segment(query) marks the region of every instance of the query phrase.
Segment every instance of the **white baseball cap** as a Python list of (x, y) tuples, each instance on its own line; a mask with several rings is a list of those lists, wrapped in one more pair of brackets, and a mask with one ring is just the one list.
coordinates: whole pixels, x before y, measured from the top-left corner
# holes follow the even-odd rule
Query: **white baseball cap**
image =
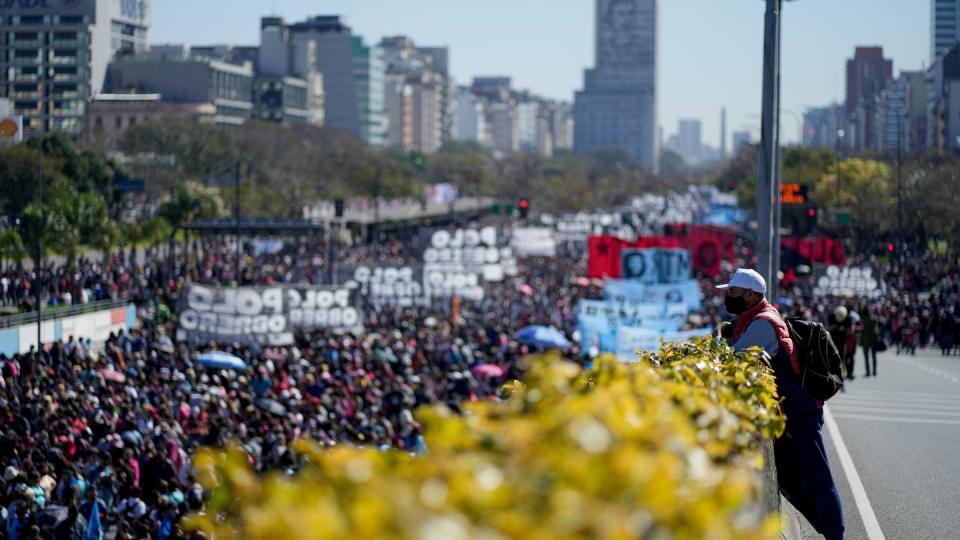
[(725, 285), (718, 285), (716, 289), (726, 289), (730, 287), (737, 287), (750, 290), (762, 294), (766, 294), (766, 284), (764, 278), (757, 272), (751, 269), (737, 269), (729, 283)]

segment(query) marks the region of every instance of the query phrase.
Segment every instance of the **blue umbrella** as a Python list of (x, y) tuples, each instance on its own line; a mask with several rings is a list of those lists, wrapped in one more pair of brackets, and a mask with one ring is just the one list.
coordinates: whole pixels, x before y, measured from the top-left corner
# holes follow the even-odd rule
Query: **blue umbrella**
[(570, 341), (558, 330), (551, 326), (532, 325), (524, 328), (514, 334), (514, 338), (521, 343), (535, 346), (543, 348), (551, 348), (568, 349), (571, 345)]
[(202, 365), (210, 368), (219, 369), (245, 370), (249, 368), (242, 359), (229, 353), (214, 350), (203, 354), (198, 358), (198, 362)]

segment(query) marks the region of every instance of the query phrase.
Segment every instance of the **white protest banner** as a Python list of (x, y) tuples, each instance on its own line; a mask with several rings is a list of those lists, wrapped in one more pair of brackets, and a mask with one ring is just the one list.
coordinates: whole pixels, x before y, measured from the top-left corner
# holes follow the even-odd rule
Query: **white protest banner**
[(484, 227), (479, 229), (459, 229), (452, 232), (445, 230), (437, 230), (430, 234), (429, 242), (423, 253), (423, 263), (435, 271), (443, 271), (463, 274), (469, 272), (479, 271), (486, 281), (498, 281), (503, 279), (502, 253), (498, 243), (498, 235), (495, 227)]
[(680, 248), (629, 248), (621, 250), (622, 279), (651, 284), (675, 283), (691, 279), (692, 263), (691, 258), (688, 250)]
[(357, 305), (357, 293), (346, 287), (303, 286), (253, 287), (223, 288), (190, 284), (182, 291), (178, 307), (180, 334), (187, 340), (270, 344), (284, 345), (293, 343), (293, 331), (327, 328), (336, 331), (356, 331), (362, 329), (362, 315)]
[(687, 305), (690, 311), (700, 311), (702, 307), (699, 284), (696, 280), (686, 280), (670, 284), (647, 284), (628, 280), (604, 279), (604, 297), (618, 302), (633, 302), (655, 304), (671, 304), (682, 303)]
[(431, 265), (426, 265), (423, 270), (424, 280), (424, 290), (426, 297), (431, 299), (442, 298), (449, 298), (456, 295), (465, 300), (478, 301), (484, 299), (483, 272), (460, 270), (451, 270), (441, 266), (435, 267)]
[(359, 266), (352, 269), (344, 269), (344, 286), (358, 288), (362, 296), (368, 299), (370, 303), (376, 306), (390, 305), (406, 307), (424, 304), (424, 290), (422, 282), (422, 269), (409, 266)]
[(622, 361), (627, 362), (637, 361), (637, 351), (658, 351), (662, 343), (673, 343), (689, 341), (696, 338), (711, 335), (711, 329), (707, 328), (677, 332), (658, 332), (647, 329), (622, 327), (617, 330), (615, 355)]
[(512, 229), (511, 245), (518, 256), (531, 256), (554, 257), (556, 254), (556, 242), (553, 229), (546, 227), (516, 227)]
[(871, 267), (842, 267), (834, 265), (825, 266), (817, 266), (817, 273), (816, 286), (814, 290), (815, 294), (851, 297), (867, 297), (872, 298), (880, 295), (882, 291), (880, 282), (874, 277)]

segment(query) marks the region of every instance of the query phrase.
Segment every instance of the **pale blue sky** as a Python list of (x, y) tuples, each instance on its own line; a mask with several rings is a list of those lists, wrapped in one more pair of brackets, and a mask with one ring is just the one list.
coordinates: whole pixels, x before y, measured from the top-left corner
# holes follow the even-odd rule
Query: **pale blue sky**
[[(153, 19), (149, 37), (152, 43), (180, 42), (190, 44), (232, 43), (257, 44), (260, 15), (278, 14), (293, 22), (311, 14), (343, 14), (354, 31), (372, 43), (387, 35), (407, 34), (421, 45), (445, 45), (451, 48), (451, 69), (458, 82), (467, 83), (476, 75), (512, 75), (515, 85), (549, 97), (572, 100), (574, 91), (582, 86), (583, 69), (593, 64), (593, 0), (158, 0), (153, 3)], [(700, 118), (704, 124), (704, 141), (715, 146), (719, 139), (720, 107), (727, 106), (729, 131), (751, 128), (759, 132), (759, 115), (764, 1), (760, 0), (661, 0), (660, 114), (666, 137), (675, 132), (678, 118)], [(799, 0), (785, 5), (783, 56), (783, 108), (802, 114), (803, 108), (843, 100), (845, 62), (857, 45), (882, 45), (896, 72), (929, 65), (929, 0)], [(797, 121), (789, 111), (784, 113), (782, 135), (787, 142), (797, 139)]]

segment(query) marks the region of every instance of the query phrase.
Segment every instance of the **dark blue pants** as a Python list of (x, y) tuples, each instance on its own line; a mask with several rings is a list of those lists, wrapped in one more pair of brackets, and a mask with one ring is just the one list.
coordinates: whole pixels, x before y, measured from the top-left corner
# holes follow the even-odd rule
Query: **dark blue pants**
[(779, 488), (784, 497), (799, 510), (815, 529), (829, 540), (842, 539), (844, 531), (842, 507), (838, 491), (833, 480), (821, 433), (823, 422), (823, 411), (819, 408), (812, 412), (798, 414), (788, 417), (785, 434), (775, 441), (775, 451)]

